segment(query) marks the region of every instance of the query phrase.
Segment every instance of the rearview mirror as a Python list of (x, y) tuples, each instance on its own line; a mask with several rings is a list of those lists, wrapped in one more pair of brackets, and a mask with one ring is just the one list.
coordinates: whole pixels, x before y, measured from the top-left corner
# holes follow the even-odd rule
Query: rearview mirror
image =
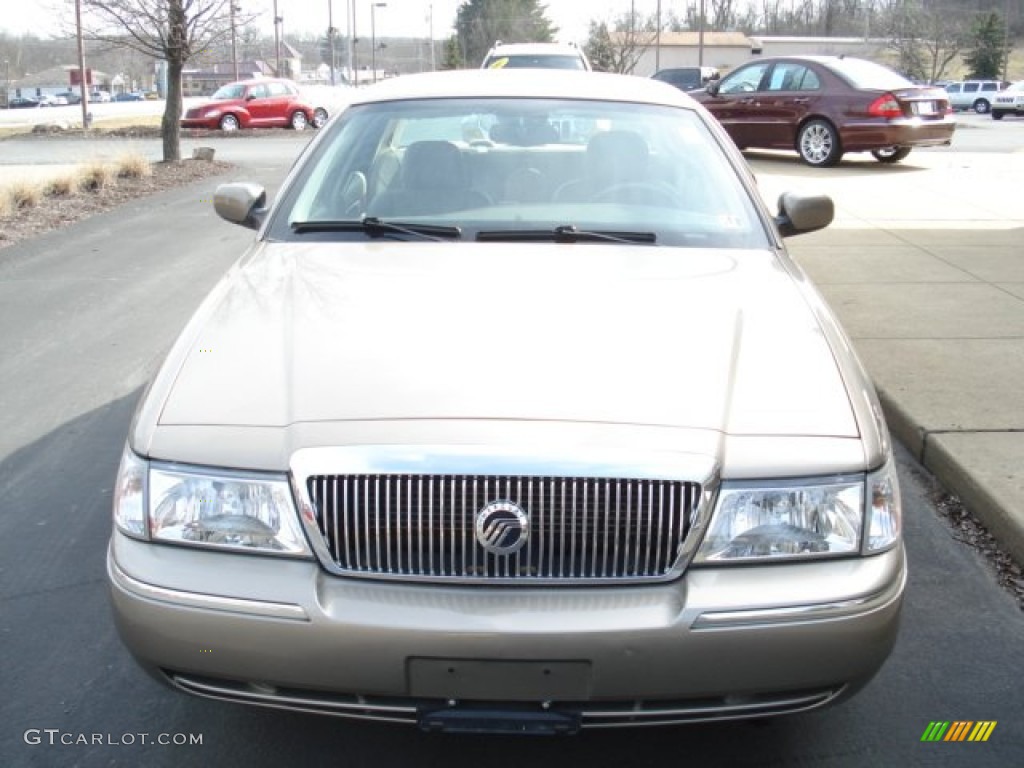
[(715, 80), (708, 83), (705, 89), (707, 93), (713, 96), (717, 96), (719, 92), (720, 86), (720, 81)]
[(227, 221), (259, 231), (268, 212), (265, 189), (261, 185), (252, 183), (229, 183), (218, 186), (214, 194), (214, 208), (218, 215)]
[(792, 192), (786, 192), (781, 195), (778, 202), (779, 213), (774, 220), (781, 236), (788, 237), (811, 232), (825, 228), (832, 222), (834, 215), (834, 203), (828, 195), (808, 195)]

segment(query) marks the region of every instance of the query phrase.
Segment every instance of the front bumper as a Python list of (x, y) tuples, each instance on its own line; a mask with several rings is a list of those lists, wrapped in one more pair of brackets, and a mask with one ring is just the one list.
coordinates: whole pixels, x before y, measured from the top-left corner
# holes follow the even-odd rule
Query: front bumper
[(107, 557), (114, 611), (122, 639), (143, 666), (163, 680), (192, 693), (277, 707), (424, 724), (424, 713), (442, 708), (506, 705), (518, 711), (571, 711), (587, 725), (660, 723), (780, 714), (819, 706), (859, 688), (880, 668), (895, 642), (906, 569), (903, 547), (872, 557), (771, 566), (690, 569), (680, 581), (652, 586), (573, 588), (459, 587), (399, 584), (340, 578), (325, 573), (315, 562), (219, 553), (138, 542), (115, 532)]

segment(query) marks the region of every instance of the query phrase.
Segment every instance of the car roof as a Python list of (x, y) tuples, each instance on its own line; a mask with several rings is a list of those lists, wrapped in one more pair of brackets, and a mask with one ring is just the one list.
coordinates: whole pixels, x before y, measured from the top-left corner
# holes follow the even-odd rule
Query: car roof
[(467, 69), (405, 75), (385, 80), (358, 90), (352, 101), (352, 105), (396, 100), (450, 98), (538, 98), (610, 101), (656, 104), (679, 107), (696, 108), (694, 101), (673, 86), (648, 78), (626, 75), (568, 70), (544, 70), (542, 75), (536, 70), (517, 70)]

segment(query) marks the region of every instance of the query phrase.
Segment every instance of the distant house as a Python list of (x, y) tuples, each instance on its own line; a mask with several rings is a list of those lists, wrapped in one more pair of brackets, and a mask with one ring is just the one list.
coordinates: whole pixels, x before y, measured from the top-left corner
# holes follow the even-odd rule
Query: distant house
[[(48, 95), (52, 96), (72, 90), (77, 90), (79, 86), (72, 84), (72, 72), (78, 73), (78, 67), (73, 65), (62, 65), (47, 69), (37, 73), (30, 73), (19, 79), (11, 81), (8, 93), (8, 98), (25, 97), (37, 97), (43, 95)], [(110, 76), (97, 70), (91, 70), (92, 78), (92, 89), (100, 89), (109, 90)]]
[[(203, 69), (185, 69), (182, 74), (182, 91), (184, 97), (194, 97), (209, 96), (222, 86), (236, 80), (233, 62), (217, 62), (211, 68)], [(238, 79), (242, 80), (270, 76), (274, 76), (273, 67), (267, 62), (260, 60), (238, 61)]]

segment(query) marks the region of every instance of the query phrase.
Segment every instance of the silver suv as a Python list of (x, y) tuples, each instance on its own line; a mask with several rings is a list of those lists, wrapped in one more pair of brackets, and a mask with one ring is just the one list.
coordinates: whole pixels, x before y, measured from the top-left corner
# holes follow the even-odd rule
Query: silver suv
[(972, 109), (979, 114), (987, 114), (990, 110), (994, 95), (1005, 87), (1005, 83), (997, 80), (969, 80), (960, 82), (955, 82), (944, 86), (949, 96), (950, 103), (954, 110), (965, 110)]

